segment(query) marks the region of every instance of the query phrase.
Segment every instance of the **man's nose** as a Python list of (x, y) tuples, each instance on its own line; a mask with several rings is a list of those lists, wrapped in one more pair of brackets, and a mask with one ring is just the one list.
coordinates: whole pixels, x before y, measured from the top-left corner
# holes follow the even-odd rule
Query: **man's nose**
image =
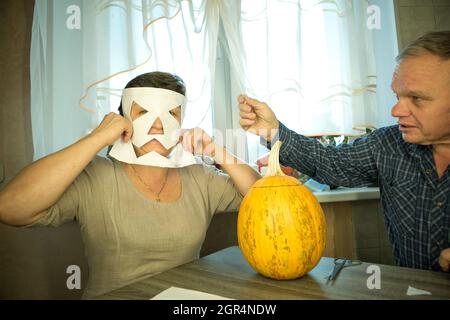
[(406, 106), (406, 101), (399, 99), (396, 104), (392, 107), (391, 114), (392, 116), (397, 118), (401, 117), (405, 117), (410, 115), (410, 111), (407, 105)]

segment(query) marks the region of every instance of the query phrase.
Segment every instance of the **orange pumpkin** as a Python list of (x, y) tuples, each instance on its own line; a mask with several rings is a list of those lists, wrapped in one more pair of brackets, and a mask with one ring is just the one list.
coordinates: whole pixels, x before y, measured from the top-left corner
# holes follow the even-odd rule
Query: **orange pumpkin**
[(296, 179), (286, 175), (281, 171), (279, 161), (279, 151), (282, 143), (279, 141), (274, 144), (269, 157), (269, 167), (266, 176), (256, 182), (244, 198), (239, 209), (237, 230), (239, 246), (248, 263), (258, 272), (267, 277), (279, 280), (294, 279), (302, 276), (314, 268), (319, 261), (324, 251), (326, 238), (326, 223), (322, 209), (318, 201), (311, 191)]

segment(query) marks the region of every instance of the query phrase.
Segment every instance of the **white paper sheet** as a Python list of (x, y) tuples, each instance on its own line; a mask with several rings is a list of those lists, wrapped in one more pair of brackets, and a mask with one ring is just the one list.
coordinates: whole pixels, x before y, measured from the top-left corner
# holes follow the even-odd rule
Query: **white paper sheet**
[[(193, 155), (189, 153), (182, 148), (181, 144), (177, 144), (179, 140), (180, 124), (177, 119), (170, 114), (171, 110), (179, 106), (184, 109), (186, 102), (186, 98), (177, 92), (165, 89), (155, 88), (128, 88), (123, 91), (122, 98), (122, 105), (124, 116), (132, 122), (133, 126), (133, 135), (130, 141), (125, 144), (120, 137), (114, 144), (109, 154), (112, 157), (120, 161), (132, 164), (146, 165), (171, 168), (182, 167), (198, 163)], [(175, 146), (167, 158), (156, 152), (150, 152), (137, 158), (133, 145), (140, 147), (154, 139), (158, 140), (167, 150)], [(147, 111), (145, 114), (132, 121), (131, 114), (131, 109), (134, 102)], [(153, 124), (158, 117), (162, 124), (164, 134), (148, 134)]]
[(154, 151), (148, 153), (140, 157), (137, 157), (134, 151), (132, 144), (130, 142), (126, 143), (119, 139), (114, 145), (109, 154), (112, 157), (120, 161), (127, 163), (143, 165), (149, 165), (161, 167), (175, 168), (187, 166), (194, 164), (198, 164), (202, 163), (201, 158), (197, 157), (190, 153), (186, 152), (180, 144), (176, 146), (168, 156), (167, 158)]
[(233, 300), (233, 299), (220, 296), (198, 291), (181, 288), (175, 287), (170, 287), (149, 300)]
[(408, 296), (426, 295), (433, 295), (430, 292), (423, 290), (415, 288), (414, 287), (408, 286), (407, 293)]
[[(186, 97), (177, 92), (165, 89), (157, 88), (128, 88), (123, 91), (122, 98), (122, 105), (124, 116), (133, 122), (133, 132), (132, 143), (138, 147), (142, 146), (153, 139), (157, 139), (166, 149), (173, 147), (178, 141), (178, 137), (177, 132), (180, 128), (180, 123), (170, 113), (171, 110), (179, 106), (183, 109), (186, 103)], [(136, 103), (148, 112), (133, 121), (131, 117), (131, 111), (133, 103)], [(161, 121), (164, 131), (164, 135), (160, 134), (156, 135), (148, 133), (151, 127), (158, 117)]]

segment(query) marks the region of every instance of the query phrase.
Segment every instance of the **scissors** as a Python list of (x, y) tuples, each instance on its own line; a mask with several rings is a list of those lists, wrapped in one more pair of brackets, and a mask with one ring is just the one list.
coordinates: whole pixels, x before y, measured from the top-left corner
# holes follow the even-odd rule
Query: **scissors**
[(358, 260), (350, 260), (346, 258), (340, 257), (334, 259), (334, 267), (331, 273), (327, 278), (327, 283), (330, 281), (334, 281), (341, 270), (346, 267), (354, 266), (362, 264), (362, 262)]

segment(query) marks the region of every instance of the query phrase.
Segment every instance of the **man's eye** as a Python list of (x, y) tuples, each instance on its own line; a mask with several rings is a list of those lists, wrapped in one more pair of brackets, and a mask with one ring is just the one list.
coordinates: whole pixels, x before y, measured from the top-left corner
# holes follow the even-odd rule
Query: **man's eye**
[(175, 116), (175, 112), (171, 111), (168, 112), (173, 116)]
[(411, 98), (415, 104), (416, 103), (423, 101), (421, 100), (423, 99), (417, 96), (412, 96)]
[(138, 114), (142, 115), (148, 112), (146, 111), (148, 110), (142, 110), (138, 112), (140, 113)]

